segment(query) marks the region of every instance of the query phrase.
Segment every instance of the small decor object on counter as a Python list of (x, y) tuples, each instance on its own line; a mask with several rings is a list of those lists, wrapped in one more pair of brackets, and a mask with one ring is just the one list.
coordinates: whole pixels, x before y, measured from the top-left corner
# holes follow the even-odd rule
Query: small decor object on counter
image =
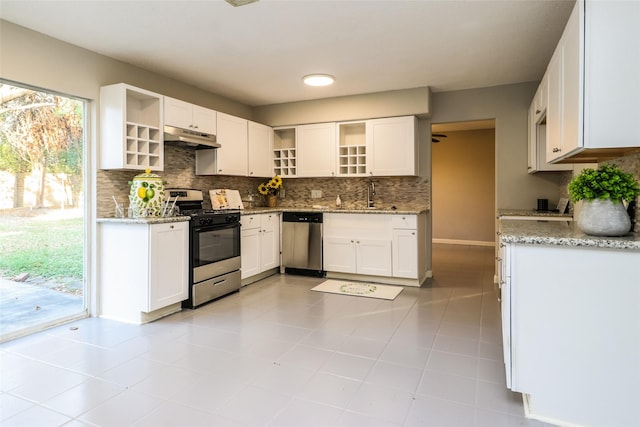
[(336, 208), (340, 208), (342, 204), (342, 203), (341, 199), (339, 195), (337, 195), (335, 205), (336, 203)]
[(582, 201), (577, 217), (577, 225), (586, 234), (598, 236), (620, 236), (628, 233), (631, 227), (630, 219), (623, 202), (632, 202), (640, 193), (640, 186), (632, 174), (623, 171), (614, 165), (602, 165), (596, 170), (589, 168), (585, 169), (571, 181), (568, 187), (569, 194), (573, 202)]
[(129, 183), (131, 187), (129, 197), (133, 217), (158, 217), (162, 216), (165, 200), (164, 187), (164, 183), (159, 175), (151, 173), (150, 169), (146, 169), (145, 173), (137, 175)]
[(283, 189), (283, 180), (279, 175), (275, 175), (269, 182), (263, 183), (258, 186), (258, 192), (262, 195), (267, 196), (268, 207), (276, 207), (277, 203), (277, 197), (281, 189)]

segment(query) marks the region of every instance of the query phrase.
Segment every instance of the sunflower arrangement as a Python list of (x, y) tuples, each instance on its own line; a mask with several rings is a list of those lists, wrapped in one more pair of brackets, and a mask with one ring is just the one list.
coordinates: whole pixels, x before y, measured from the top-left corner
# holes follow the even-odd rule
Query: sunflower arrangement
[(263, 195), (278, 195), (279, 191), (283, 188), (283, 182), (282, 178), (278, 175), (276, 175), (269, 181), (265, 183), (261, 183), (258, 187), (258, 192)]

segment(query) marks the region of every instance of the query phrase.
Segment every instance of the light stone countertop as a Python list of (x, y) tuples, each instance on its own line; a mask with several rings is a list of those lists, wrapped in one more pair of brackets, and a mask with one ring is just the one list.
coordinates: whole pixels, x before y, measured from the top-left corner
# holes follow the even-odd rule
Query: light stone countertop
[(427, 206), (419, 208), (418, 207), (398, 206), (394, 210), (390, 207), (369, 209), (365, 208), (342, 208), (330, 207), (326, 207), (318, 208), (308, 207), (310, 208), (292, 207), (280, 207), (272, 208), (266, 207), (246, 208), (240, 212), (243, 215), (247, 215), (276, 212), (311, 212), (334, 213), (377, 214), (417, 215), (430, 210)]
[(134, 224), (154, 224), (169, 223), (189, 221), (191, 217), (187, 216), (173, 216), (171, 217), (149, 217), (127, 218), (129, 217), (121, 218), (112, 217), (108, 218), (98, 218), (97, 221), (99, 223), (111, 223)]
[(546, 245), (579, 246), (634, 250), (640, 250), (640, 233), (630, 233), (626, 236), (616, 237), (606, 237), (590, 236), (579, 230), (574, 222), (552, 221), (512, 220), (500, 220), (500, 242), (505, 243), (516, 243)]
[(536, 217), (547, 217), (572, 218), (572, 214), (568, 213), (564, 213), (545, 211), (538, 211), (534, 209), (498, 209), (498, 217), (511, 216)]

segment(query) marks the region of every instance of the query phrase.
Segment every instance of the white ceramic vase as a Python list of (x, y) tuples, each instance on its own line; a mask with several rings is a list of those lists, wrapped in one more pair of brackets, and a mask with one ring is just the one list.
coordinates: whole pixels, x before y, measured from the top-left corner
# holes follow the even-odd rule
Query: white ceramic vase
[(630, 231), (631, 225), (630, 219), (628, 214), (622, 203), (615, 203), (610, 200), (595, 199), (593, 200), (583, 200), (582, 205), (577, 218), (577, 225), (586, 234), (597, 236), (621, 236), (626, 234)]

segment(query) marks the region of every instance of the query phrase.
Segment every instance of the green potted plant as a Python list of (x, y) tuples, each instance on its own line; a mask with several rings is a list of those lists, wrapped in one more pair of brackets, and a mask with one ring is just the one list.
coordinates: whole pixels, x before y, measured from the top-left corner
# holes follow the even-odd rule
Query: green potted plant
[(622, 171), (618, 166), (605, 164), (598, 167), (598, 169), (586, 168), (569, 183), (568, 189), (571, 200), (575, 203), (582, 200), (582, 205), (577, 215), (577, 226), (587, 234), (601, 236), (620, 236), (629, 232), (631, 225), (629, 216), (622, 201), (631, 202), (640, 194), (638, 182), (632, 174)]

